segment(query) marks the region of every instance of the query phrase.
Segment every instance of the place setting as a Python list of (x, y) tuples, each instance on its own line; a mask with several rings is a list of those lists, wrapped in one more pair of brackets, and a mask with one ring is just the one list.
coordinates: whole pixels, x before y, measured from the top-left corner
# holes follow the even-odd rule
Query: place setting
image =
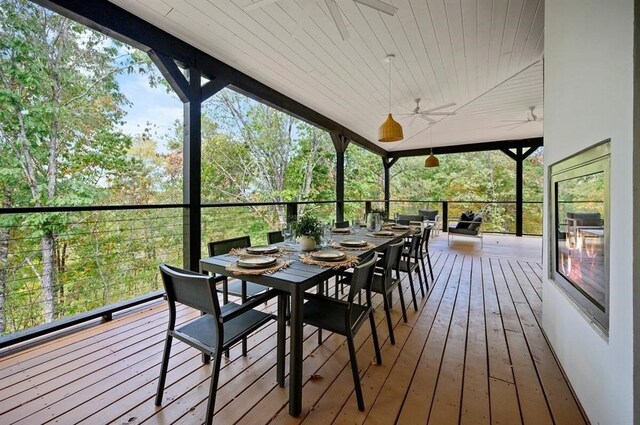
[(330, 267), (335, 269), (355, 267), (359, 262), (358, 257), (335, 249), (322, 249), (320, 250), (300, 255), (300, 262), (304, 264), (321, 266), (322, 267)]
[(367, 236), (377, 238), (393, 238), (398, 237), (396, 233), (390, 230), (381, 230), (377, 231), (373, 231), (369, 233), (367, 233)]
[(281, 256), (288, 249), (274, 245), (257, 245), (252, 247), (240, 248), (235, 248), (229, 251), (228, 255), (232, 256), (236, 256), (241, 258), (245, 258), (260, 257), (267, 256), (276, 258)]
[(333, 249), (351, 251), (367, 251), (375, 248), (376, 246), (375, 244), (359, 239), (346, 239), (337, 242), (335, 241), (328, 245)]
[(254, 255), (249, 257), (241, 257), (236, 261), (231, 263), (226, 266), (226, 270), (231, 272), (235, 275), (253, 275), (272, 274), (289, 266), (293, 262), (283, 258), (277, 258), (273, 256), (259, 255)]

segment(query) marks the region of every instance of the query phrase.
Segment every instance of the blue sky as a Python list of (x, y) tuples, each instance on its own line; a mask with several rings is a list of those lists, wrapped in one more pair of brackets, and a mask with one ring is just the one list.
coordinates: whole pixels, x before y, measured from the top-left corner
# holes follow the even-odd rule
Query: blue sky
[(155, 127), (156, 133), (155, 139), (158, 143), (158, 150), (166, 153), (166, 135), (170, 134), (175, 120), (182, 120), (183, 112), (182, 103), (174, 93), (167, 93), (163, 86), (153, 87), (149, 85), (147, 76), (134, 73), (132, 74), (121, 74), (117, 78), (121, 90), (132, 104), (124, 109), (128, 111), (122, 128), (124, 132), (133, 136), (140, 134), (149, 123)]

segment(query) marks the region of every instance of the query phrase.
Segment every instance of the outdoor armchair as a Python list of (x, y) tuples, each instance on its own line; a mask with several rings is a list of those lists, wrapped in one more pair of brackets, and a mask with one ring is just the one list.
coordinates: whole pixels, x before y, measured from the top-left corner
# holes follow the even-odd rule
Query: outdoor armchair
[(481, 242), (481, 250), (483, 247), (483, 240), (482, 227), (483, 219), (482, 214), (479, 213), (474, 216), (472, 220), (462, 220), (458, 221), (455, 225), (449, 226), (448, 231), (448, 245), (450, 245), (450, 242), (453, 235), (477, 238), (479, 238)]

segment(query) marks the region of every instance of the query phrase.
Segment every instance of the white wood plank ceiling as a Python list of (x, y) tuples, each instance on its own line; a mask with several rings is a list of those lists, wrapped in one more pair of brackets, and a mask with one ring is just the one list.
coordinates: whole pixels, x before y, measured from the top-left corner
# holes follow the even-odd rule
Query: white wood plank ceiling
[[(110, 0), (118, 5), (273, 88), (325, 115), (376, 143), (378, 128), (386, 116), (388, 105), (388, 66), (383, 59), (390, 53), (397, 55), (391, 69), (391, 111), (395, 114), (411, 112), (420, 97), (422, 110), (447, 103), (456, 102), (448, 111), (457, 111), (455, 116), (433, 116), (438, 122), (430, 127), (425, 119), (409, 117), (401, 120), (406, 138), (400, 142), (379, 144), (390, 151), (501, 140), (513, 140), (544, 135), (541, 121), (511, 124), (510, 120), (527, 120), (530, 116), (529, 108), (535, 105), (535, 115), (543, 117), (543, 50), (544, 0), (387, 0), (399, 9), (393, 17), (349, 0), (336, 0), (347, 27), (349, 38), (343, 41), (323, 0), (283, 0), (252, 10), (245, 10), (246, 6), (258, 0)], [(311, 1), (310, 12), (296, 36), (292, 36), (303, 7)]]

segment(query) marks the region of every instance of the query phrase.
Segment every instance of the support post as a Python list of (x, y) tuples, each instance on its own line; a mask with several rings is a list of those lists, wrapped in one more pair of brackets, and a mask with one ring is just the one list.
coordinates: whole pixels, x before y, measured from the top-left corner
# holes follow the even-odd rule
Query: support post
[(444, 232), (448, 232), (448, 207), (448, 202), (447, 201), (443, 201), (442, 218), (442, 231)]
[(297, 221), (298, 209), (298, 204), (294, 202), (291, 202), (286, 204), (286, 218), (287, 222)]
[(516, 236), (523, 236), (523, 167), (524, 160), (538, 149), (538, 146), (534, 146), (529, 148), (526, 152), (523, 152), (523, 148), (521, 147), (516, 148), (516, 153), (508, 149), (501, 149), (503, 153), (504, 153), (516, 162), (516, 210), (515, 214)]
[(383, 165), (384, 171), (384, 205), (386, 214), (389, 219), (390, 217), (390, 169), (395, 163), (399, 158), (382, 158)]
[(172, 88), (183, 102), (183, 202), (185, 206), (183, 214), (183, 267), (193, 271), (199, 271), (199, 261), (201, 257), (201, 120), (202, 102), (224, 88), (228, 83), (223, 79), (213, 78), (203, 86), (201, 72), (196, 68), (189, 68), (182, 72), (173, 58), (151, 49), (148, 54), (151, 59)]
[(190, 69), (186, 72), (189, 84), (188, 101), (184, 103), (183, 162), (183, 201), (187, 206), (183, 215), (183, 263), (185, 268), (194, 271), (198, 271), (201, 251), (201, 102), (200, 72), (196, 69)]
[(344, 154), (350, 141), (345, 137), (337, 133), (330, 133), (336, 152), (336, 181), (335, 185), (336, 203), (336, 221), (339, 222), (344, 221)]

